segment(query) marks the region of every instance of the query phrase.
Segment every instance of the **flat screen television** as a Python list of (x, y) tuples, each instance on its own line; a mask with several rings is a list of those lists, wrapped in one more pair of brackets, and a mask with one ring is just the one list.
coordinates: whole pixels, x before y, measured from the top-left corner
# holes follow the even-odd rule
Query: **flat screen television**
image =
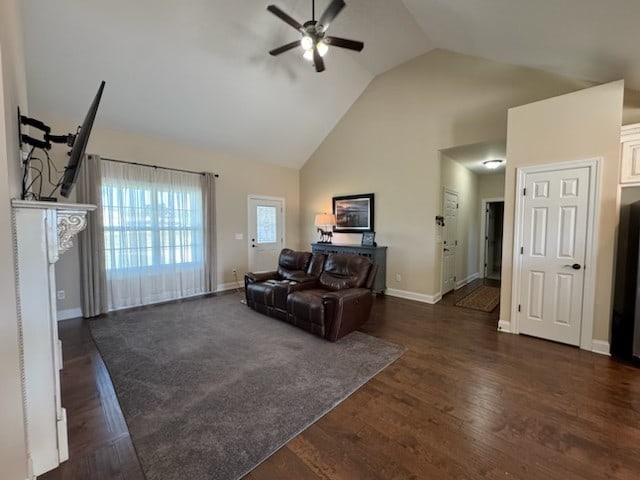
[(60, 184), (61, 194), (65, 198), (69, 196), (75, 184), (84, 155), (95, 118), (102, 95), (105, 85), (105, 81), (102, 81), (95, 97), (76, 136), (73, 146), (69, 154), (70, 158), (65, 169), (63, 177)]

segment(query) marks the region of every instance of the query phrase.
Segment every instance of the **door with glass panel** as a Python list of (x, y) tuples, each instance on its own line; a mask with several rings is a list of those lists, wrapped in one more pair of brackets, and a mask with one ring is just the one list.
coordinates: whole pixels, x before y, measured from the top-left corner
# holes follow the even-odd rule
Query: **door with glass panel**
[(284, 200), (280, 198), (249, 196), (249, 203), (249, 271), (258, 272), (270, 271), (276, 269), (279, 254), (284, 244), (284, 230), (283, 226), (284, 210)]

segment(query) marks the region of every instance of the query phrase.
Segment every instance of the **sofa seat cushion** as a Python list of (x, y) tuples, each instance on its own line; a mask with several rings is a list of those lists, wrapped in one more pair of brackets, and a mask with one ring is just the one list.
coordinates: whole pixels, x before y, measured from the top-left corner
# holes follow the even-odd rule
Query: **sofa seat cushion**
[(325, 289), (308, 289), (291, 293), (287, 299), (287, 311), (290, 318), (300, 319), (307, 323), (318, 325), (324, 325), (325, 313), (325, 308), (322, 296), (327, 293)]

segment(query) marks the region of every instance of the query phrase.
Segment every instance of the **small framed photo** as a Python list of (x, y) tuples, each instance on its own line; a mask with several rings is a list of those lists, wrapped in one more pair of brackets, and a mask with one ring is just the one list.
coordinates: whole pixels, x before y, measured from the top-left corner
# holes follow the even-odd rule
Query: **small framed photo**
[(363, 232), (362, 237), (361, 245), (364, 246), (376, 246), (375, 237), (375, 232), (371, 231), (372, 232)]

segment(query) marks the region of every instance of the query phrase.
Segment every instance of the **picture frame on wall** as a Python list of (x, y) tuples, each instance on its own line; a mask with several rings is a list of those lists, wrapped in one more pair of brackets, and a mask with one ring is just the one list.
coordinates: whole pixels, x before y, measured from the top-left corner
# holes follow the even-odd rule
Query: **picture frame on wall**
[(375, 246), (377, 245), (375, 241), (375, 232), (371, 231), (373, 232), (363, 232), (362, 235), (361, 245), (364, 246)]
[(336, 217), (336, 226), (333, 227), (334, 232), (341, 233), (353, 233), (374, 232), (374, 216), (375, 212), (374, 195), (373, 193), (366, 194), (337, 196), (333, 196), (333, 212)]

